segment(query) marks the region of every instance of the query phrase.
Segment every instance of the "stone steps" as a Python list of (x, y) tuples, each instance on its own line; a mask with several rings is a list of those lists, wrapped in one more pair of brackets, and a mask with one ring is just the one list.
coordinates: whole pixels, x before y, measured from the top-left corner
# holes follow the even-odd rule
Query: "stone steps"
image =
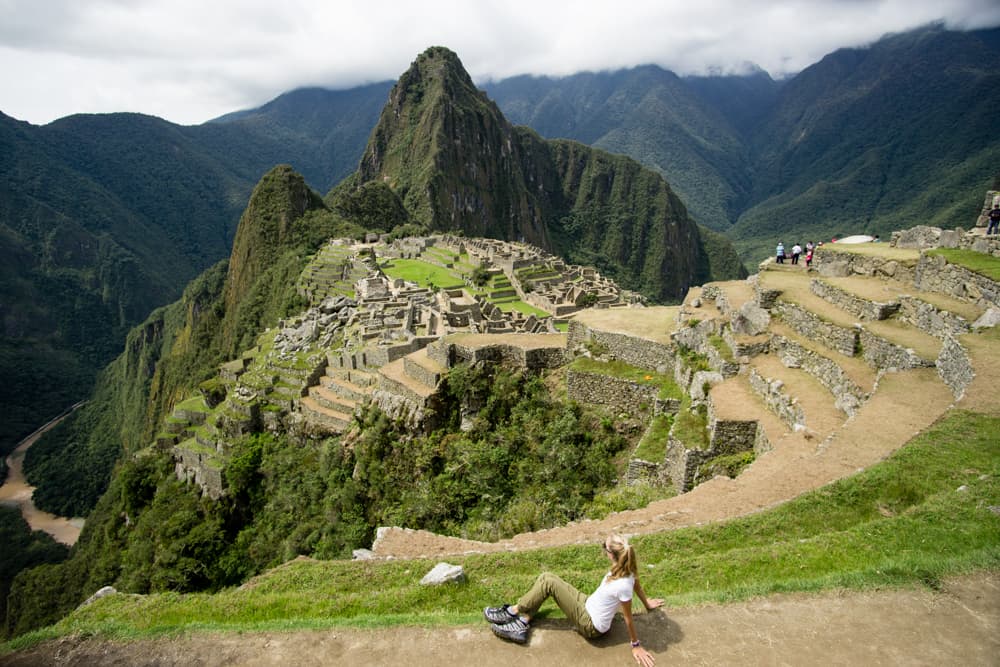
[[(849, 414), (838, 407), (835, 397), (818, 379), (802, 369), (786, 367), (775, 354), (757, 356), (751, 361), (748, 378), (752, 389), (758, 394), (770, 410), (776, 414), (788, 428), (796, 428), (798, 424), (807, 427), (814, 433), (826, 435), (842, 425)], [(851, 410), (856, 411), (856, 405)]]
[(441, 380), (447, 372), (447, 369), (429, 356), (426, 347), (408, 355), (403, 358), (405, 373), (419, 382), (432, 389), (436, 389)]
[(321, 426), (336, 434), (345, 432), (350, 426), (353, 418), (352, 414), (324, 406), (311, 396), (306, 396), (301, 399), (299, 403), (301, 414), (311, 424)]
[(940, 340), (904, 322), (894, 319), (864, 321), (812, 293), (807, 276), (769, 270), (761, 273), (760, 282), (764, 288), (782, 291), (773, 310), (789, 325), (804, 337), (820, 342), (831, 349), (847, 356), (861, 355), (870, 366), (880, 369), (903, 369), (933, 365), (941, 349)]
[(358, 404), (358, 401), (346, 398), (338, 394), (332, 390), (322, 385), (316, 385), (309, 388), (309, 392), (308, 397), (312, 399), (318, 404), (329, 409), (349, 414), (353, 414)]
[(405, 357), (389, 363), (379, 369), (377, 383), (378, 389), (403, 398), (420, 407), (425, 406), (430, 396), (434, 394), (435, 389), (412, 377), (406, 372)]
[(370, 397), (372, 390), (371, 384), (359, 384), (351, 379), (353, 372), (345, 377), (337, 375), (328, 375), (321, 379), (322, 386), (343, 398), (357, 402), (363, 401)]

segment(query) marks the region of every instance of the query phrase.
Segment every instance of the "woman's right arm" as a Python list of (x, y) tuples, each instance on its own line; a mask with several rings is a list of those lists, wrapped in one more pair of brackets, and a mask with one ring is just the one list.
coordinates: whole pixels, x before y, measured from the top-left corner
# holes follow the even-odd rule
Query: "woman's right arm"
[(647, 610), (651, 610), (659, 607), (664, 604), (664, 600), (657, 598), (647, 598), (638, 578), (636, 578), (634, 584), (634, 591)]

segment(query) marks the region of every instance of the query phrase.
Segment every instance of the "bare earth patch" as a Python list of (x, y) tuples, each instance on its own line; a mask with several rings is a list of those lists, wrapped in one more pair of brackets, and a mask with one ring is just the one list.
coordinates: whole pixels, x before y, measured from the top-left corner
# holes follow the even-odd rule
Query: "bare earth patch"
[[(822, 594), (785, 594), (725, 605), (710, 604), (636, 615), (638, 635), (660, 665), (996, 665), (1000, 650), (1000, 573), (984, 572), (946, 581), (939, 590), (834, 591)], [(66, 666), (149, 666), (240, 665), (244, 667), (350, 665), (576, 665), (627, 665), (632, 663), (623, 622), (617, 620), (608, 635), (592, 643), (578, 636), (565, 620), (540, 620), (532, 629), (528, 646), (518, 646), (494, 638), (485, 623), (455, 628), (398, 628), (371, 630), (338, 629), (282, 633), (204, 634), (129, 642), (73, 637), (50, 642), (22, 653), (0, 657), (1, 667)]]

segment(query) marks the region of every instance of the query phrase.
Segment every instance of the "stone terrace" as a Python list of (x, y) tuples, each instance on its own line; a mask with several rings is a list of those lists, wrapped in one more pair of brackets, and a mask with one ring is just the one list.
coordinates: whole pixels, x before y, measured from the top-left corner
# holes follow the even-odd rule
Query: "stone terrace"
[[(981, 331), (1000, 319), (995, 297), (997, 284), (980, 276), (959, 286), (951, 277), (958, 269), (918, 250), (871, 243), (860, 247), (825, 247), (818, 252), (813, 269), (765, 262), (760, 273), (745, 281), (711, 284), (691, 291), (681, 308), (582, 311), (571, 322), (567, 346), (570, 355), (586, 350), (657, 372), (671, 372), (686, 392), (685, 409), (704, 414), (707, 444), (683, 441), (672, 432), (658, 474), (686, 493), (640, 510), (619, 513), (602, 520), (525, 534), (495, 543), (481, 543), (392, 528), (381, 528), (373, 549), (380, 558), (531, 548), (597, 539), (608, 532), (647, 532), (738, 515), (780, 502), (878, 461), (955, 404), (990, 402), (996, 412), (995, 389), (980, 381), (980, 370), (995, 377), (1000, 368), (1000, 340)], [(753, 452), (756, 460), (735, 479), (698, 477), (705, 462), (713, 456), (741, 450)]]

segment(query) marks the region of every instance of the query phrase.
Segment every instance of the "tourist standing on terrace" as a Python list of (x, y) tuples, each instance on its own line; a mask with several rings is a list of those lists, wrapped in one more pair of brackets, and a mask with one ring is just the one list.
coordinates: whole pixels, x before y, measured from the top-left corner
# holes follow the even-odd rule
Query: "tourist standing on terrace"
[(639, 598), (648, 611), (662, 606), (663, 599), (647, 598), (638, 579), (638, 566), (634, 548), (621, 535), (611, 535), (605, 539), (601, 546), (610, 563), (610, 569), (595, 592), (588, 597), (554, 574), (547, 572), (540, 574), (531, 589), (514, 604), (484, 608), (484, 615), (491, 624), (491, 629), (498, 637), (519, 643), (526, 643), (530, 620), (547, 598), (552, 597), (558, 606), (573, 623), (580, 634), (589, 639), (601, 636), (609, 630), (616, 612), (621, 610), (631, 642), (632, 656), (640, 666), (651, 667), (656, 659), (641, 644), (637, 636), (631, 611), (633, 594)]
[(796, 266), (799, 262), (799, 258), (802, 252), (802, 248), (800, 244), (797, 243), (793, 245), (791, 253), (791, 263)]
[(785, 249), (783, 243), (779, 241), (776, 248), (776, 262), (780, 264), (784, 264), (785, 254)]
[(995, 204), (993, 209), (989, 212), (989, 222), (986, 234), (991, 235), (1000, 233), (1000, 204)]

